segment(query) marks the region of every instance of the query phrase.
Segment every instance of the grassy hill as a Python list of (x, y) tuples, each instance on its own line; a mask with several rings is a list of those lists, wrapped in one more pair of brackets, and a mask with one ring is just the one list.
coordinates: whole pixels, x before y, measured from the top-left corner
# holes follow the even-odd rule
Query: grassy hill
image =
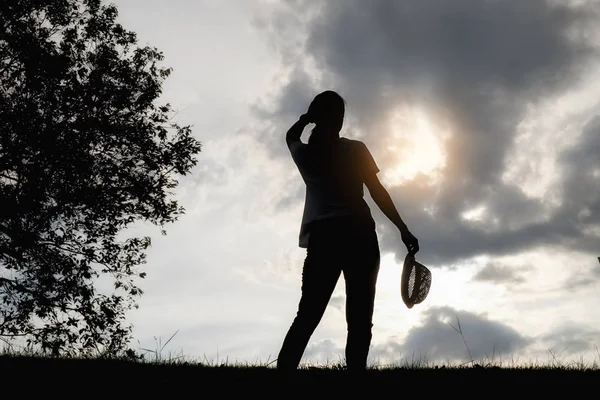
[(15, 387), (28, 394), (40, 393), (47, 397), (107, 396), (122, 398), (154, 396), (186, 396), (218, 398), (230, 398), (237, 395), (285, 398), (294, 398), (307, 395), (319, 398), (341, 394), (353, 397), (369, 397), (385, 395), (400, 398), (408, 395), (428, 398), (434, 395), (469, 397), (494, 396), (502, 393), (520, 398), (524, 396), (568, 395), (597, 393), (600, 382), (600, 368), (577, 365), (548, 367), (540, 366), (517, 367), (481, 366), (445, 367), (410, 366), (381, 368), (372, 368), (360, 375), (351, 375), (339, 366), (301, 368), (293, 374), (284, 375), (269, 365), (214, 365), (177, 361), (151, 361), (93, 358), (51, 358), (6, 354), (0, 356), (0, 393)]

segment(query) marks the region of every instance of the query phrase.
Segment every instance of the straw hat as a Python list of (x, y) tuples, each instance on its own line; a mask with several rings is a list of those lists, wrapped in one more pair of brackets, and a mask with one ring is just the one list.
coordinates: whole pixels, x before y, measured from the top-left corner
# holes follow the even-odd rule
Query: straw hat
[(431, 283), (431, 273), (428, 268), (415, 260), (415, 255), (409, 252), (405, 257), (401, 279), (401, 295), (405, 304), (409, 309), (425, 300), (429, 291)]

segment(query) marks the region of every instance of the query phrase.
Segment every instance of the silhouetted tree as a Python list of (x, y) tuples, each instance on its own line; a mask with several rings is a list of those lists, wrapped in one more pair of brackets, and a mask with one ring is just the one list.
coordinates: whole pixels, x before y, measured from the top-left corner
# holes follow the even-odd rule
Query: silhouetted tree
[[(138, 47), (135, 33), (126, 30), (116, 22), (117, 8), (97, 0), (1, 0), (0, 9), (0, 340), (17, 337), (52, 354), (95, 352), (117, 354), (126, 349), (132, 331), (125, 318), (126, 311), (137, 306), (135, 298), (142, 293), (136, 282), (146, 274), (139, 271), (150, 243), (150, 237), (124, 237), (124, 230), (139, 221), (147, 221), (164, 231), (164, 225), (176, 220), (184, 211), (171, 196), (179, 175), (186, 175), (196, 163), (195, 155), (201, 151), (201, 144), (192, 136), (190, 127), (173, 124), (170, 105), (156, 105), (163, 82), (172, 70), (158, 66), (164, 57), (156, 48)], [(108, 279), (110, 290), (102, 291), (98, 281)]]

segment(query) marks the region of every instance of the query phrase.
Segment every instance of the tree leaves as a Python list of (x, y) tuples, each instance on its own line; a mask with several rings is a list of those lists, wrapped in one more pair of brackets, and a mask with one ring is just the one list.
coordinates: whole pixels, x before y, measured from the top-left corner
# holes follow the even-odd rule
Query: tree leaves
[[(134, 298), (143, 293), (134, 280), (146, 277), (138, 268), (145, 263), (145, 251), (150, 245), (150, 238), (118, 239), (119, 235), (136, 221), (146, 221), (159, 226), (163, 233), (165, 224), (174, 222), (184, 211), (172, 197), (177, 175), (186, 175), (196, 164), (195, 156), (202, 147), (192, 135), (191, 127), (172, 124), (170, 104), (156, 104), (164, 81), (172, 70), (159, 66), (164, 56), (154, 47), (137, 47), (136, 35), (116, 23), (117, 9), (98, 0), (17, 1), (4, 0), (0, 6), (0, 200), (0, 336), (20, 336), (53, 353), (95, 350), (114, 352), (124, 350), (131, 331), (125, 320), (125, 312), (136, 305)], [(98, 288), (99, 279), (112, 278), (114, 293), (101, 293)]]

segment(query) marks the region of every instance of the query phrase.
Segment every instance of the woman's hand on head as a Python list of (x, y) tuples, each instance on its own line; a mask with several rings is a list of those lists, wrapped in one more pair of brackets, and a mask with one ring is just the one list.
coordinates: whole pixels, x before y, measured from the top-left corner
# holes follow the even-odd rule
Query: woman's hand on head
[(303, 114), (299, 117), (299, 119), (300, 121), (306, 124), (312, 123), (314, 122), (311, 116), (307, 113)]

